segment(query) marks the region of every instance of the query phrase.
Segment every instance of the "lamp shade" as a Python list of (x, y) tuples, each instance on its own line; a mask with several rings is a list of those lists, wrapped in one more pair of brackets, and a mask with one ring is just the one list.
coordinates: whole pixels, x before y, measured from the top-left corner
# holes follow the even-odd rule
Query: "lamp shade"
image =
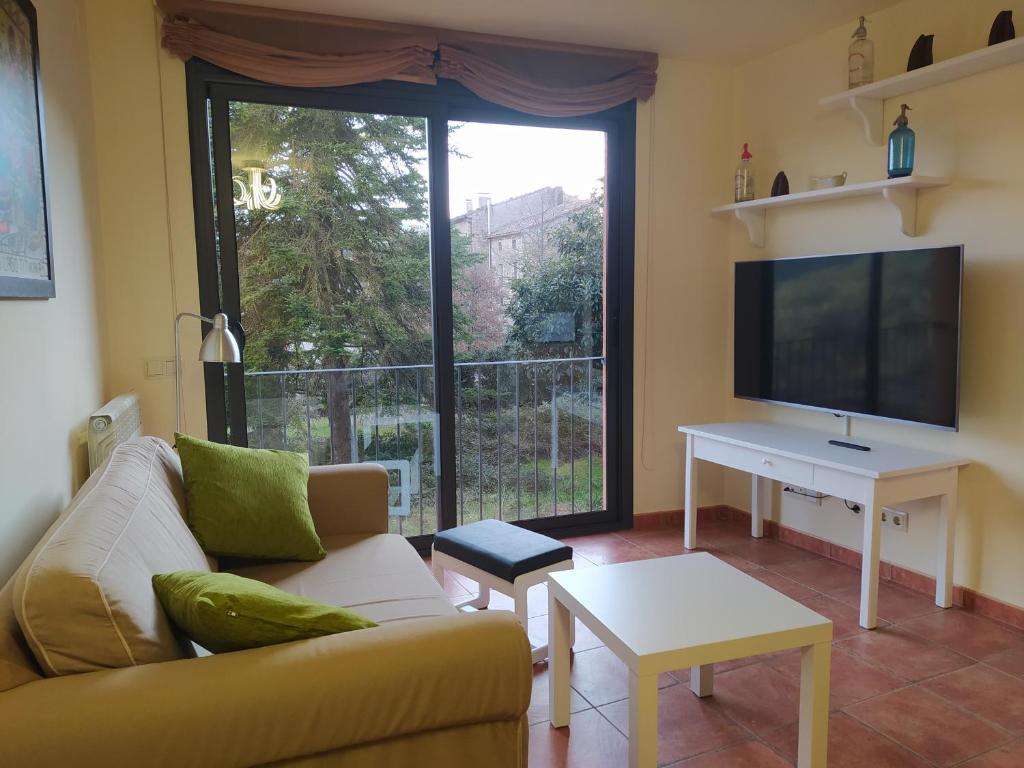
[(213, 327), (205, 336), (199, 351), (199, 360), (203, 362), (226, 363), (241, 363), (241, 355), (238, 343), (228, 326), (228, 316), (223, 313), (217, 313), (213, 319)]

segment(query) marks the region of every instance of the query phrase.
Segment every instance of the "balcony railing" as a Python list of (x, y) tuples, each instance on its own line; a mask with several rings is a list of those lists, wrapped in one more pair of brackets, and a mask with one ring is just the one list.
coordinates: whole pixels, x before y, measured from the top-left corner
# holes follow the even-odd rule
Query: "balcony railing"
[[(455, 363), (457, 513), (460, 524), (486, 518), (514, 520), (572, 514), (603, 509), (603, 357)], [(437, 531), (437, 494), (440, 463), (433, 365), (406, 365), (402, 366), (247, 372), (245, 378), (249, 446), (306, 451), (312, 465), (372, 461), (387, 466), (391, 479), (391, 531), (407, 535), (428, 534)]]

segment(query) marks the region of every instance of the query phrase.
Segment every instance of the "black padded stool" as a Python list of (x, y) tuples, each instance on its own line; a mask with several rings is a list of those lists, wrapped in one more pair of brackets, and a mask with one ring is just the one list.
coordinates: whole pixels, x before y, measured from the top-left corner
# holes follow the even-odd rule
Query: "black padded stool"
[[(487, 608), (492, 589), (513, 598), (515, 615), (528, 632), (528, 589), (532, 586), (545, 582), (549, 572), (573, 569), (572, 548), (550, 537), (496, 520), (484, 520), (437, 533), (434, 538), (431, 559), (433, 575), (443, 588), (445, 571), (451, 571), (476, 581), (479, 586), (478, 596), (457, 605), (460, 610)], [(533, 646), (533, 663), (547, 659), (547, 643)], [(573, 641), (573, 621), (570, 625), (570, 647)]]

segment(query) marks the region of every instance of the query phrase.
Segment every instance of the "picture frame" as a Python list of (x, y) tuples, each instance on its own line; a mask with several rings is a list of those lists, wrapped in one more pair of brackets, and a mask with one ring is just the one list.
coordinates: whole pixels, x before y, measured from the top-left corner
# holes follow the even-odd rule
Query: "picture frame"
[(0, 90), (5, 96), (0, 102), (0, 298), (54, 298), (55, 290), (49, 210), (46, 189), (45, 139), (36, 9), (30, 0), (0, 0)]

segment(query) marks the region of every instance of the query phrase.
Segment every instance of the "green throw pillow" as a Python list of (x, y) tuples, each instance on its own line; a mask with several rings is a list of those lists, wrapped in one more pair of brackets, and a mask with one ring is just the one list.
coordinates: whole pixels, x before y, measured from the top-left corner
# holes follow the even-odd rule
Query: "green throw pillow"
[(175, 625), (191, 640), (214, 653), (220, 653), (259, 647), (378, 626), (376, 623), (347, 610), (297, 596), (261, 582), (228, 573), (180, 571), (152, 576), (153, 587), (161, 604)]
[(182, 463), (189, 525), (204, 551), (215, 556), (292, 560), (319, 560), (325, 556), (308, 507), (307, 485), (309, 472), (308, 459), (305, 454), (274, 450), (250, 449), (211, 442), (176, 433), (176, 445)]

